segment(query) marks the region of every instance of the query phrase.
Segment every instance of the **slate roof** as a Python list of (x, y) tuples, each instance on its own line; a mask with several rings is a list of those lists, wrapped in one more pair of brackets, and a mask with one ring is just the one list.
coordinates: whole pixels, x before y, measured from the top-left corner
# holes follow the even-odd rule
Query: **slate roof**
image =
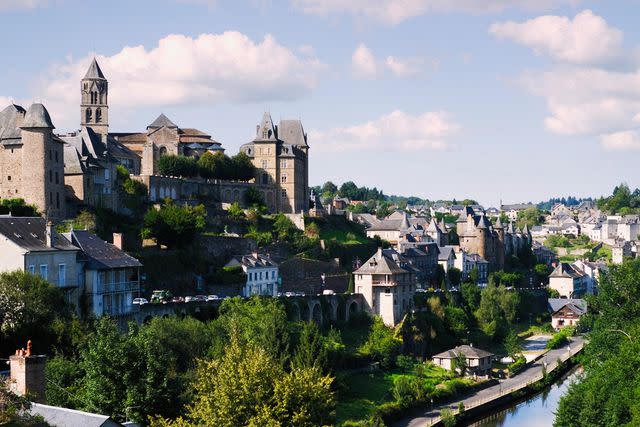
[(147, 126), (147, 129), (158, 129), (163, 127), (172, 128), (177, 128), (178, 126), (174, 123), (166, 116), (162, 113), (151, 123), (151, 124)]
[(0, 218), (0, 235), (29, 252), (60, 250), (76, 251), (79, 249), (74, 246), (62, 235), (54, 232), (53, 248), (47, 246), (45, 234), (46, 226), (44, 218), (38, 217), (16, 217), (4, 216)]
[(252, 268), (256, 267), (261, 268), (272, 267), (276, 267), (279, 265), (269, 257), (265, 255), (259, 254), (250, 254), (246, 255), (237, 255), (232, 258), (226, 265), (229, 266), (241, 265), (248, 268)]
[(47, 128), (51, 129), (55, 128), (52, 122), (49, 114), (46, 108), (42, 104), (38, 103), (33, 103), (28, 109), (25, 114), (23, 122), (20, 128)]
[(94, 57), (84, 77), (84, 79), (102, 79), (106, 80), (104, 75), (95, 57)]
[(549, 277), (552, 278), (578, 278), (584, 276), (584, 273), (575, 267), (567, 263), (562, 262), (552, 272)]
[(0, 143), (20, 142), (21, 138), (21, 131), (18, 124), (24, 117), (26, 110), (18, 105), (12, 104), (0, 111)]
[(358, 269), (353, 274), (398, 274), (407, 273), (408, 271), (400, 266), (379, 248), (377, 252)]
[[(258, 127), (256, 136), (254, 141), (277, 141), (276, 129), (273, 124), (273, 122), (269, 112), (265, 112), (261, 121)], [(267, 134), (267, 138), (264, 138), (265, 130)]]
[(440, 247), (439, 246), (440, 253), (439, 251), (438, 260), (441, 261), (445, 261), (449, 259), (451, 253), (453, 253), (455, 259), (456, 255), (455, 257), (454, 247), (449, 245), (446, 246)]
[(136, 267), (141, 267), (142, 265), (137, 259), (127, 254), (116, 246), (101, 239), (97, 236), (85, 230), (73, 230), (69, 233), (65, 233), (65, 237), (81, 249), (88, 259), (87, 267), (92, 270), (105, 270), (117, 268)]
[(59, 427), (118, 427), (122, 425), (108, 416), (90, 413), (66, 408), (58, 407), (35, 403), (32, 403), (29, 413), (41, 416), (48, 425)]
[(307, 139), (307, 135), (305, 133), (300, 120), (281, 120), (277, 129), (277, 134), (278, 138), (284, 142), (291, 145), (296, 146), (308, 147)]
[(463, 354), (467, 358), (481, 358), (493, 356), (493, 353), (471, 346), (467, 345), (461, 345), (433, 356), (433, 358), (450, 359), (454, 359), (459, 354)]
[(582, 299), (576, 299), (554, 298), (548, 298), (548, 304), (549, 310), (554, 313), (560, 310), (565, 306), (569, 306), (570, 309), (579, 315), (585, 314), (587, 311), (587, 304), (586, 300)]

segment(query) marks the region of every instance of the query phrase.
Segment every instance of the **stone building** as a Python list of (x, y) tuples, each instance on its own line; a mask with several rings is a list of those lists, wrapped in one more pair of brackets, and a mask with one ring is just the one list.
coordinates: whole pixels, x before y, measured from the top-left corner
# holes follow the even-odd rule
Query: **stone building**
[(489, 263), (489, 268), (493, 270), (499, 270), (504, 268), (505, 260), (509, 256), (518, 254), (523, 248), (531, 246), (532, 237), (527, 227), (523, 230), (515, 229), (511, 222), (505, 231), (499, 217), (494, 226), (486, 216), (477, 214), (471, 209), (467, 207), (465, 213), (459, 217), (456, 226), (461, 248), (468, 253), (477, 254)]
[(263, 195), (267, 206), (269, 210), (286, 213), (296, 213), (309, 210), (308, 154), (309, 146), (307, 142), (307, 135), (304, 131), (300, 120), (281, 120), (279, 125), (274, 125), (268, 111), (257, 126), (255, 138), (250, 142), (241, 146), (240, 150), (250, 157), (256, 169), (255, 181)]
[(42, 104), (31, 104), (28, 110), (13, 104), (0, 111), (0, 198), (21, 198), (37, 207), (40, 213), (54, 220), (62, 219), (66, 213), (64, 171), (64, 143), (53, 134), (54, 126), (47, 110)]
[(381, 317), (386, 325), (395, 326), (413, 306), (413, 297), (416, 287), (415, 269), (399, 257), (394, 260), (394, 251), (380, 249), (357, 270), (353, 272), (356, 293), (363, 294), (367, 304), (367, 309), (373, 314)]

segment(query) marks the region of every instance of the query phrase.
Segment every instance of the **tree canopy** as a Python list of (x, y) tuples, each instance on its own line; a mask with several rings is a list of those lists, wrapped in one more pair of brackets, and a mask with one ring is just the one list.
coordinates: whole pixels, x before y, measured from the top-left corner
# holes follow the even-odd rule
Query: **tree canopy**
[(192, 241), (198, 231), (204, 228), (206, 221), (206, 213), (204, 205), (192, 206), (187, 205), (181, 206), (175, 204), (169, 200), (158, 209), (154, 208), (149, 209), (144, 217), (144, 227), (142, 231), (142, 236), (148, 238), (153, 238), (157, 243), (171, 248), (184, 246)]

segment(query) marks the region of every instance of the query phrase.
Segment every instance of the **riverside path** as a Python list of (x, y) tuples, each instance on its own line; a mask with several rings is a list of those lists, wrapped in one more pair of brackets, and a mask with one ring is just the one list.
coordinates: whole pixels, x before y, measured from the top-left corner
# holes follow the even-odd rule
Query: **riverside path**
[(578, 336), (570, 338), (570, 343), (556, 350), (550, 350), (520, 373), (511, 378), (501, 380), (499, 384), (480, 390), (459, 400), (439, 405), (422, 412), (417, 411), (411, 416), (392, 423), (393, 427), (421, 427), (430, 426), (440, 421), (440, 414), (443, 409), (449, 408), (453, 413), (457, 413), (459, 403), (463, 402), (465, 410), (478, 407), (524, 388), (542, 379), (543, 375), (543, 368), (546, 368), (547, 372), (551, 372), (557, 368), (559, 359), (563, 362), (582, 350), (584, 343), (584, 339)]

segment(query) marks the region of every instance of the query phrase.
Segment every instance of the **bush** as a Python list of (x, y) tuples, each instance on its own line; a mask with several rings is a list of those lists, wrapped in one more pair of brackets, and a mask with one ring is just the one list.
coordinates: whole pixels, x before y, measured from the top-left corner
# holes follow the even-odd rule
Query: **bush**
[(565, 327), (555, 334), (553, 336), (547, 343), (546, 346), (547, 349), (555, 349), (561, 347), (569, 342), (568, 337), (574, 335), (575, 329), (570, 327)]
[(409, 371), (412, 370), (417, 363), (416, 359), (410, 356), (403, 355), (399, 355), (397, 358), (396, 363), (399, 368)]
[(197, 232), (203, 229), (205, 225), (206, 213), (204, 206), (200, 205), (194, 207), (186, 205), (181, 207), (170, 202), (157, 209), (152, 208), (144, 215), (144, 227), (141, 234), (145, 238), (153, 238), (157, 244), (165, 245), (170, 248), (175, 247), (180, 247), (191, 243)]
[(360, 347), (359, 352), (364, 355), (382, 363), (383, 367), (388, 368), (394, 365), (402, 343), (400, 339), (396, 338), (394, 330), (384, 324), (381, 318), (375, 317), (370, 329), (369, 335), (367, 341)]
[(509, 365), (508, 368), (509, 372), (509, 376), (511, 376), (515, 375), (521, 371), (526, 367), (526, 359), (523, 355), (519, 355), (514, 362)]

